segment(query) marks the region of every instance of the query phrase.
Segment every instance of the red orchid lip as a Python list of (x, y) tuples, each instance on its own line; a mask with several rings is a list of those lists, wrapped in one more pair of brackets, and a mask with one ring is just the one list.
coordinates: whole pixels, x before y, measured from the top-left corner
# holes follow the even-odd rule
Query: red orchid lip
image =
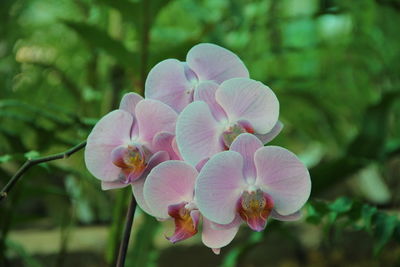
[(171, 236), (166, 238), (173, 243), (174, 243), (190, 238), (198, 232), (198, 225), (200, 214), (198, 210), (196, 209), (191, 210), (186, 207), (189, 202), (181, 202), (181, 203), (168, 206), (168, 214), (174, 219), (175, 225), (175, 233)]
[(112, 151), (112, 161), (117, 167), (121, 168), (121, 173), (120, 178), (125, 182), (130, 182), (134, 180), (142, 174), (147, 167), (146, 156), (144, 152), (144, 148), (139, 145), (131, 145), (127, 146), (120, 146), (116, 148)]
[(248, 225), (252, 230), (256, 231), (260, 231), (264, 230), (269, 216), (273, 208), (274, 204), (272, 198), (261, 190), (257, 189), (256, 191), (244, 191), (237, 204), (237, 210), (240, 216)]

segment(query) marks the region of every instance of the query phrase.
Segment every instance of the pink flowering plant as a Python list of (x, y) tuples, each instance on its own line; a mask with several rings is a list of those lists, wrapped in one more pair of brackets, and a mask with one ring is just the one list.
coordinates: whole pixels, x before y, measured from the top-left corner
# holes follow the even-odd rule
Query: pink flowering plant
[(295, 154), (282, 147), (265, 145), (280, 133), (283, 126), (279, 119), (279, 102), (273, 91), (261, 82), (250, 79), (248, 70), (238, 56), (226, 49), (213, 44), (198, 44), (188, 51), (185, 63), (175, 59), (167, 59), (157, 64), (148, 75), (145, 88), (145, 99), (133, 92), (124, 96), (118, 109), (104, 116), (95, 126), (88, 138), (85, 153), (85, 160), (88, 170), (101, 181), (103, 190), (132, 186), (137, 203), (144, 211), (160, 220), (172, 220), (175, 225), (174, 233), (165, 237), (173, 243), (185, 240), (201, 232), (202, 242), (217, 254), (234, 239), (241, 225), (245, 224), (256, 232), (264, 230), (270, 218), (283, 221), (292, 221), (300, 218), (300, 210), (310, 196), (311, 182), (308, 170)]

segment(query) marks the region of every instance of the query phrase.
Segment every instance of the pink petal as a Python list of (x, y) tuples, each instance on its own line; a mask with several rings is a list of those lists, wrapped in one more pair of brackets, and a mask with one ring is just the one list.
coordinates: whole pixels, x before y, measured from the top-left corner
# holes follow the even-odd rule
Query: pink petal
[(87, 144), (85, 150), (85, 162), (88, 169), (96, 178), (110, 182), (118, 179), (121, 169), (114, 165), (111, 158), (111, 153), (113, 149), (119, 146), (130, 142), (130, 132), (133, 120), (132, 115), (125, 111), (120, 110), (116, 110), (109, 113), (102, 118), (100, 120), (95, 126), (87, 139)]
[(238, 56), (230, 51), (214, 44), (207, 43), (203, 43), (195, 46), (188, 52), (186, 61), (189, 66), (196, 74), (199, 78), (199, 80), (210, 80), (219, 83), (231, 78), (238, 77), (250, 77), (247, 68)]
[(180, 156), (176, 154), (176, 153), (173, 147), (173, 143), (175, 138), (175, 135), (168, 132), (160, 132), (154, 137), (153, 141), (153, 145), (152, 146), (154, 151), (165, 151), (168, 153), (171, 160), (179, 160)]
[(135, 196), (137, 203), (142, 210), (151, 215), (154, 216), (144, 198), (143, 189), (146, 178), (151, 170), (156, 166), (162, 162), (163, 162), (169, 159), (168, 153), (164, 151), (159, 151), (152, 155), (148, 163), (148, 165), (141, 177), (132, 183), (133, 196), (134, 195)]
[(236, 204), (241, 195), (242, 191), (246, 186), (246, 184), (242, 174), (243, 170), (243, 158), (239, 153), (231, 151), (224, 151), (216, 155), (209, 160), (202, 169), (197, 180), (195, 190), (196, 202), (200, 211), (207, 219), (220, 224), (229, 224), (235, 219), (236, 211)]
[(223, 229), (219, 228), (215, 228), (215, 227), (212, 222), (203, 217), (203, 221), (202, 240), (203, 242), (206, 246), (214, 249), (218, 249), (223, 247), (229, 244), (233, 239), (238, 231), (240, 224), (236, 224), (230, 228)]
[(219, 248), (212, 248), (213, 253), (217, 255), (220, 255), (221, 249)]
[(149, 73), (145, 85), (145, 97), (151, 99), (155, 99), (163, 102), (172, 107), (175, 111), (179, 112), (193, 100), (193, 89), (197, 80), (188, 68), (186, 64), (175, 59), (168, 59), (158, 63)]
[(232, 143), (230, 147), (230, 151), (235, 151), (241, 154), (244, 160), (243, 174), (246, 179), (255, 181), (256, 176), (256, 169), (254, 163), (254, 155), (257, 150), (263, 146), (263, 145), (258, 138), (251, 134), (243, 133), (238, 136)]
[(201, 170), (207, 162), (208, 162), (209, 158), (205, 158), (199, 162), (195, 167), (198, 172), (202, 171)]
[(271, 131), (266, 134), (255, 134), (256, 137), (260, 139), (263, 144), (265, 144), (271, 141), (280, 133), (283, 128), (283, 123), (280, 121), (278, 121), (272, 129)]
[(154, 216), (161, 218), (169, 218), (168, 211), (168, 206), (181, 203), (182, 202), (191, 202), (193, 199), (193, 193), (195, 180), (197, 176), (197, 172), (193, 167), (186, 163), (181, 161), (166, 161), (154, 168), (149, 175), (146, 180), (144, 191), (145, 198)]
[(221, 126), (217, 123), (212, 115), (208, 106), (205, 102), (200, 101), (196, 101), (187, 106), (178, 117), (176, 128), (176, 139), (179, 150), (184, 160), (194, 166), (205, 158), (209, 157), (224, 149), (220, 136), (222, 132)]
[(137, 103), (144, 99), (143, 98), (143, 97), (135, 93), (128, 93), (124, 95), (120, 103), (119, 109), (126, 111), (132, 114), (132, 115), (134, 119), (133, 125), (131, 131), (131, 136), (136, 136), (138, 132), (138, 126), (136, 122), (135, 114), (135, 110)]
[(152, 216), (155, 216), (152, 212), (147, 203), (144, 197), (144, 193), (143, 192), (144, 186), (146, 179), (139, 179), (133, 182), (132, 183), (132, 188), (133, 194), (136, 200), (137, 204), (143, 211)]
[(152, 169), (158, 165), (159, 164), (170, 159), (169, 154), (165, 151), (158, 151), (150, 157), (148, 164), (145, 170), (141, 176), (141, 178), (146, 178)]
[(300, 211), (298, 211), (294, 213), (284, 216), (285, 215), (281, 215), (274, 210), (273, 209), (270, 215), (271, 218), (282, 221), (295, 221), (300, 219), (302, 215)]
[(222, 83), (216, 93), (216, 99), (225, 111), (231, 122), (236, 122), (242, 120), (248, 121), (253, 127), (256, 133), (265, 134), (272, 130), (278, 120), (279, 112), (279, 103), (275, 95), (271, 89), (257, 81), (245, 78), (233, 78)]
[(120, 103), (119, 109), (126, 111), (130, 113), (134, 116), (135, 116), (135, 110), (136, 106), (139, 101), (143, 100), (143, 97), (135, 93), (128, 93), (124, 95)]
[(305, 203), (309, 197), (311, 189), (311, 182), (309, 172), (302, 162), (291, 152), (283, 148), (275, 146), (267, 146), (259, 149), (255, 154), (255, 164), (257, 171), (257, 179), (256, 184), (260, 186), (262, 190), (270, 195), (274, 201), (275, 206), (274, 207), (275, 211), (284, 216), (289, 215), (299, 210)]
[(177, 145), (176, 140), (176, 135), (175, 137), (172, 141), (172, 147), (175, 153), (178, 157), (179, 160), (183, 160)]
[(175, 133), (175, 126), (177, 117), (177, 113), (171, 108), (165, 104), (159, 101), (155, 100), (146, 99), (139, 102), (136, 107), (136, 116), (138, 124), (139, 130), (139, 135), (142, 140), (151, 144), (153, 140), (154, 136), (160, 132), (166, 132)]
[(210, 81), (206, 81), (204, 82), (200, 82), (196, 89), (194, 93), (194, 101), (203, 101), (207, 103), (215, 119), (219, 121), (227, 118), (225, 112), (222, 108), (217, 102), (215, 98), (215, 93), (218, 88), (219, 85), (217, 83)]
[(121, 182), (122, 181), (117, 181), (111, 182), (101, 181), (101, 186), (102, 190), (106, 190), (122, 188), (128, 186), (129, 184)]

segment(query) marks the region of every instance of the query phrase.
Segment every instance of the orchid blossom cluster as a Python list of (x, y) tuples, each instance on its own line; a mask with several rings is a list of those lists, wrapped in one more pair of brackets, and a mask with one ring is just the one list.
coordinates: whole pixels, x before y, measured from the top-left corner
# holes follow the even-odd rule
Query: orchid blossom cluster
[(300, 210), (310, 196), (311, 184), (308, 170), (292, 152), (277, 146), (263, 146), (281, 132), (282, 124), (279, 120), (279, 102), (272, 90), (260, 82), (250, 79), (248, 70), (240, 58), (230, 51), (216, 45), (204, 43), (195, 46), (188, 52), (185, 63), (175, 59), (168, 59), (158, 63), (150, 72), (145, 83), (145, 99), (134, 93), (129, 93), (124, 96), (118, 109), (109, 113), (98, 122), (88, 137), (85, 158), (87, 169), (101, 181), (103, 190), (132, 186), (134, 195), (139, 205), (144, 211), (160, 220), (174, 220), (175, 232), (166, 239), (174, 243), (191, 237), (198, 233), (202, 222), (201, 233), (203, 243), (217, 253), (233, 240), (241, 224), (246, 223), (253, 231), (263, 231), (269, 218), (286, 221), (297, 220), (300, 216)]

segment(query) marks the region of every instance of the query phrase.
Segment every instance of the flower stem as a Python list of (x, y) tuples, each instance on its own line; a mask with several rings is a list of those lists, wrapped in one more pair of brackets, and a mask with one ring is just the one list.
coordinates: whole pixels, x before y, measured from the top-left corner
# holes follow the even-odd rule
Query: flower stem
[(34, 159), (28, 159), (3, 188), (0, 193), (0, 203), (6, 199), (9, 193), (13, 188), (15, 185), (23, 175), (26, 172), (33, 166), (46, 162), (62, 159), (68, 158), (68, 157), (82, 149), (86, 146), (86, 141), (84, 141), (79, 144), (71, 148), (64, 152), (51, 155)]
[(116, 267), (123, 267), (125, 263), (126, 256), (128, 248), (131, 232), (134, 216), (137, 204), (135, 198), (132, 193), (131, 200), (131, 201), (127, 212), (123, 236), (120, 244), (119, 253), (118, 255)]

